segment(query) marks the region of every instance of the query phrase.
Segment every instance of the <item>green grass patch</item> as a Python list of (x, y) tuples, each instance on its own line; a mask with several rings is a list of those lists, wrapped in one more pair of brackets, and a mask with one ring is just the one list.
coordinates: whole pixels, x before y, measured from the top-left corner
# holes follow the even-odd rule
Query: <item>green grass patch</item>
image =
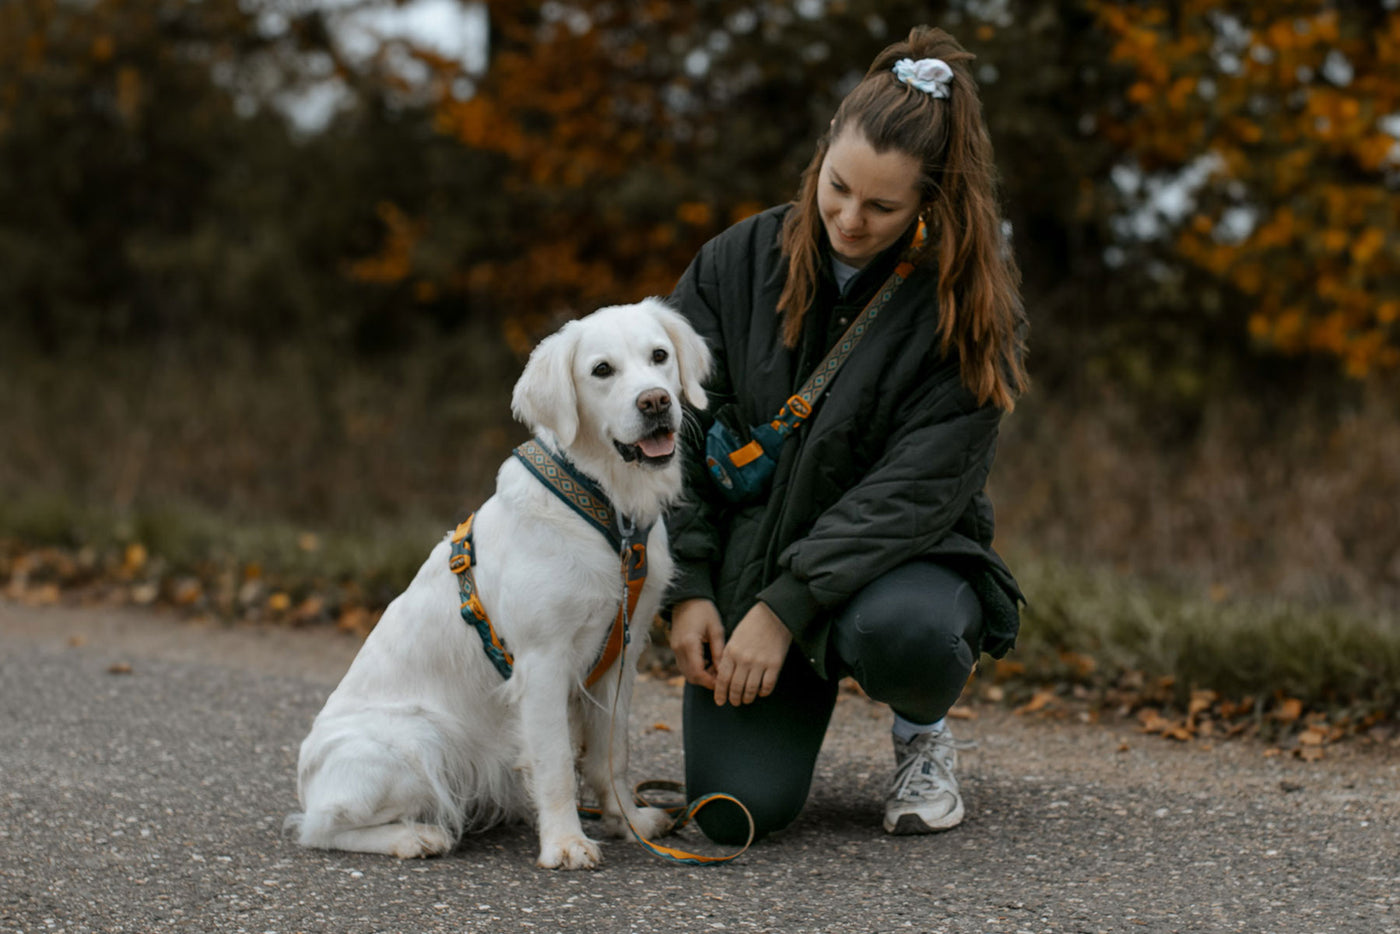
[(1154, 682), (1169, 678), (1175, 701), (1184, 708), (1192, 689), (1213, 690), (1230, 697), (1297, 698), (1309, 707), (1394, 709), (1400, 699), (1400, 619), (1392, 612), (1345, 606), (1320, 607), (1258, 598), (1219, 598), (1151, 583), (1113, 572), (1072, 567), (1041, 557), (1022, 557), (1014, 563), (1030, 602), (1014, 659), (1026, 666), (1026, 678), (1044, 681), (1068, 676), (1064, 653), (1075, 653), (1093, 660), (1092, 671), (1078, 670), (1081, 679), (1110, 685), (1135, 672)]

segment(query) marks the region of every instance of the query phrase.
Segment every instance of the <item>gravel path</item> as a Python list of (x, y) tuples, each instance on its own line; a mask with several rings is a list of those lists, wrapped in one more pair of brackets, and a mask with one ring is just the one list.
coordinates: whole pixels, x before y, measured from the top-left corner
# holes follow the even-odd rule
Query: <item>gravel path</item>
[[(628, 842), (607, 841), (604, 867), (593, 874), (535, 870), (532, 832), (513, 825), (470, 838), (450, 857), (421, 862), (298, 849), (279, 833), (283, 817), (293, 806), (296, 745), (359, 643), (337, 633), (187, 623), (157, 614), (105, 609), (29, 608), (0, 603), (0, 932), (410, 932), (467, 931), (694, 932), (1149, 932), (1400, 932), (1400, 747), (1335, 747), (1317, 764), (1269, 756), (1254, 742), (1181, 745), (1137, 733), (1131, 724), (1089, 725), (1015, 716), (998, 707), (974, 704), (957, 732), (980, 743), (961, 760), (968, 820), (953, 832), (929, 837), (888, 837), (879, 832), (880, 800), (891, 758), (885, 711), (859, 697), (843, 697), (823, 752), (808, 809), (792, 828), (723, 867), (689, 868), (662, 863)], [(644, 678), (634, 711), (634, 777), (681, 777), (679, 687)]]

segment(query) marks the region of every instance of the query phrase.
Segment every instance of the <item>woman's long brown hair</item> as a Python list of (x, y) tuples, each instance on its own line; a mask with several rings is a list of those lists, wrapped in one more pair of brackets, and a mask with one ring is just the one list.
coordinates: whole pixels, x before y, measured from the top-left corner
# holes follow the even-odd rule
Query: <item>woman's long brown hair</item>
[[(816, 202), (821, 168), (832, 141), (848, 128), (861, 134), (879, 154), (894, 150), (911, 155), (921, 163), (922, 215), (928, 227), (931, 244), (915, 262), (938, 269), (938, 330), (942, 354), (957, 353), (962, 381), (982, 405), (991, 402), (1009, 412), (1028, 383), (1024, 365), (1025, 316), (1019, 289), (1020, 274), (1002, 227), (993, 150), (968, 62), (975, 58), (944, 31), (918, 25), (905, 41), (888, 46), (876, 57), (862, 82), (845, 97), (803, 175), (799, 194), (782, 230), (782, 250), (788, 261), (788, 277), (778, 303), (786, 346), (797, 346), (804, 316), (814, 297), (825, 232)], [(948, 98), (936, 98), (897, 79), (892, 69), (902, 59), (941, 58), (954, 71)]]

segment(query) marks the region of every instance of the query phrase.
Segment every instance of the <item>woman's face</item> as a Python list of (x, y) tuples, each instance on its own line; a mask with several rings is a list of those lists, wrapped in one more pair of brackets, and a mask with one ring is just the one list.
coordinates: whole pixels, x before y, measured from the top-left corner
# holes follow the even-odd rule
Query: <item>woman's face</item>
[(862, 267), (898, 240), (911, 224), (920, 207), (920, 164), (913, 156), (894, 150), (878, 154), (859, 130), (847, 127), (830, 145), (820, 168), (817, 199), (819, 211), (832, 249), (837, 258), (851, 266)]

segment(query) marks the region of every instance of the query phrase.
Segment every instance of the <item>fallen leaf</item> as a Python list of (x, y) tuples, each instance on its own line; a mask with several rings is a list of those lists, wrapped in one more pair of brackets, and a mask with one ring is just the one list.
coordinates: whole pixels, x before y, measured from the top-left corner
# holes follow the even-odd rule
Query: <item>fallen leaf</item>
[(1002, 659), (997, 659), (994, 664), (994, 678), (998, 681), (1002, 681), (1025, 673), (1025, 665), (1019, 662)]
[(1098, 664), (1092, 657), (1071, 651), (1060, 651), (1059, 656), (1060, 661), (1070, 668), (1078, 678), (1086, 678), (1096, 670)]
[(131, 543), (125, 549), (120, 573), (128, 579), (135, 576), (147, 563), (149, 556), (146, 547), (139, 543)]
[(972, 720), (977, 718), (976, 711), (968, 707), (961, 705), (956, 705), (947, 712), (946, 716), (952, 719), (959, 720)]
[(1274, 719), (1287, 723), (1294, 722), (1299, 719), (1302, 713), (1303, 705), (1301, 700), (1296, 698), (1281, 698), (1279, 704), (1271, 714)]
[(671, 732), (672, 728), (667, 724), (663, 722), (657, 722), (652, 725), (653, 731)]
[(124, 662), (117, 662), (108, 666), (107, 673), (119, 675), (131, 674), (133, 670), (131, 664)]
[(1193, 690), (1191, 696), (1188, 707), (1188, 717), (1194, 717), (1207, 710), (1218, 700), (1218, 695), (1215, 691), (1205, 690)]
[(178, 606), (189, 606), (197, 602), (203, 596), (203, 587), (199, 580), (191, 577), (184, 577), (174, 583), (171, 590), (171, 600)]
[(1298, 735), (1300, 745), (1309, 746), (1321, 746), (1326, 742), (1327, 736), (1325, 727), (1311, 726)]
[(314, 622), (322, 617), (325, 607), (325, 601), (321, 596), (313, 594), (302, 601), (291, 614), (292, 622), (300, 624)]
[(337, 621), (337, 627), (342, 630), (366, 637), (372, 629), (375, 621), (369, 611), (361, 607), (349, 607), (343, 609)]
[(1018, 716), (1037, 712), (1047, 707), (1055, 700), (1056, 696), (1054, 692), (1049, 690), (1036, 691), (1029, 701), (1014, 711)]

